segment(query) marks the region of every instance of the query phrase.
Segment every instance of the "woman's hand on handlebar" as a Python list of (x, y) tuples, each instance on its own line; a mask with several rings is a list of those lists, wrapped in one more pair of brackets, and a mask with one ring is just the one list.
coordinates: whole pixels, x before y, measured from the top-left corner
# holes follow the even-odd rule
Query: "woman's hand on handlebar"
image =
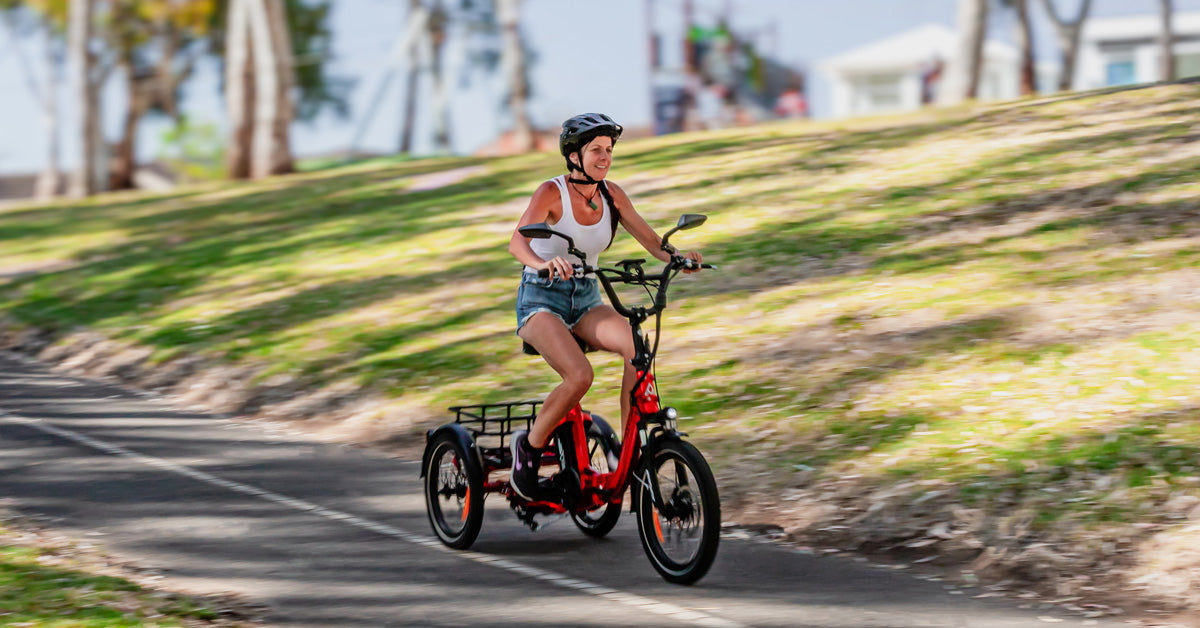
[(687, 274), (694, 273), (701, 269), (702, 255), (697, 251), (691, 251), (682, 256), (684, 260), (689, 260), (692, 262), (690, 263), (685, 262), (683, 273)]
[(564, 257), (558, 256), (545, 263), (539, 270), (546, 271), (551, 279), (557, 278), (568, 279), (574, 276), (574, 269), (572, 263)]

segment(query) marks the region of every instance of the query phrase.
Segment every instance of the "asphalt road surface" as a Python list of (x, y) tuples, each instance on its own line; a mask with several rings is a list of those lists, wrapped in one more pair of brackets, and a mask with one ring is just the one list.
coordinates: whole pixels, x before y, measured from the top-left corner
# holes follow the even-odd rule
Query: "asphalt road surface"
[(0, 497), (14, 499), (18, 511), (50, 518), (52, 528), (96, 540), (108, 552), (164, 574), (170, 587), (196, 593), (235, 592), (270, 609), (264, 621), (270, 625), (306, 627), (443, 626), (773, 626), (839, 628), (1117, 626), (1123, 623), (1087, 619), (1051, 608), (1021, 608), (1015, 601), (916, 577), (908, 573), (835, 556), (815, 555), (752, 540), (724, 537), (714, 568), (701, 582), (688, 588), (665, 583), (653, 570), (638, 543), (634, 519), (626, 513), (608, 539), (584, 537), (568, 519), (532, 533), (497, 499), (489, 500), (482, 533), (470, 552), (447, 550), (434, 538), (426, 518), (416, 461), (395, 459), (372, 451), (322, 443), (258, 423), (230, 420), (190, 411), (110, 385), (56, 374), (44, 367), (0, 354)]

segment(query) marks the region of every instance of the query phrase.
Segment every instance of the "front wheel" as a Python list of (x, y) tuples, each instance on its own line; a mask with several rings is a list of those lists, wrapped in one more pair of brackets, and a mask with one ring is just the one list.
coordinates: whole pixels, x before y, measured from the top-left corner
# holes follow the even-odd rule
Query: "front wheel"
[(644, 480), (648, 471), (662, 500), (661, 508), (655, 505), (651, 490), (638, 490), (637, 522), (643, 547), (652, 564), (665, 580), (679, 584), (692, 584), (704, 576), (710, 568), (718, 549), (721, 519), (718, 491), (709, 466), (698, 450), (686, 441), (668, 440), (646, 459), (641, 475)]
[(483, 519), (483, 473), (479, 466), (462, 444), (448, 432), (437, 437), (430, 445), (430, 453), (425, 471), (425, 494), (428, 516), (435, 533), (444, 544), (455, 549), (465, 549), (471, 546), (479, 534)]

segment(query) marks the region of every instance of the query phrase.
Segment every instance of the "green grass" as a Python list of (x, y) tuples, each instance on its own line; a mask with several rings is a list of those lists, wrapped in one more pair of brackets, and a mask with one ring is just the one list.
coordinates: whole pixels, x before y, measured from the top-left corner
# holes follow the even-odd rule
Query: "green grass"
[(15, 541), (12, 530), (0, 525), (0, 625), (49, 628), (162, 628), (211, 624), (220, 617), (217, 612), (185, 596), (148, 590), (124, 578), (97, 573), (96, 561), (82, 560), (76, 550), (59, 547), (44, 547)]
[[(746, 468), (759, 469), (779, 488), (852, 475), (866, 486), (910, 478), (943, 479), (973, 503), (1036, 505), (1044, 525), (1065, 519), (1157, 521), (1170, 516), (1158, 507), (1174, 493), (1195, 492), (1200, 382), (1200, 229), (1195, 198), (1200, 197), (1199, 87), (1176, 85), (1041, 103), (1020, 103), (846, 122), (790, 123), (620, 143), (613, 174), (660, 233), (685, 211), (710, 215), (704, 228), (677, 234), (677, 245), (699, 249), (722, 270), (680, 281), (665, 322), (659, 385), (728, 486), (738, 487)], [(109, 195), (87, 201), (0, 210), (0, 316), (63, 336), (82, 329), (149, 348), (156, 363), (194, 354), (253, 369), (259, 386), (286, 379), (312, 388), (343, 387), (385, 399), (366, 420), (386, 421), (397, 411), (425, 426), (444, 420), (446, 405), (541, 396), (555, 384), (550, 368), (521, 354), (512, 332), (517, 264), (506, 252), (507, 239), (533, 188), (562, 169), (556, 154), (506, 158), (376, 159), (344, 167), (317, 163), (300, 175), (249, 184), (212, 184), (155, 196)], [(597, 355), (598, 382), (587, 404), (615, 416), (616, 361)], [(644, 257), (625, 236), (605, 258)], [(428, 177), (447, 170), (459, 172), (431, 190)]]

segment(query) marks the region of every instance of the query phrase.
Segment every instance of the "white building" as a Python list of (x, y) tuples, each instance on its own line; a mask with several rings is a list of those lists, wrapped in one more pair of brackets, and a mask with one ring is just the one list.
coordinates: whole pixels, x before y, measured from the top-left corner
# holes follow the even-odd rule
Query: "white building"
[[(1161, 32), (1161, 22), (1159, 14), (1091, 19), (1085, 21), (1081, 37), (1078, 65), (1073, 87), (1079, 90), (1161, 81), (1159, 64), (1161, 49), (1159, 39)], [(1178, 78), (1200, 76), (1200, 13), (1175, 13), (1172, 24), (1175, 40), (1174, 49)]]
[[(843, 117), (915, 110), (931, 97), (926, 86), (931, 69), (940, 65), (944, 76), (946, 66), (952, 63), (958, 47), (958, 38), (952, 29), (942, 25), (930, 24), (849, 51), (821, 62), (817, 67), (829, 77), (832, 91), (832, 117)], [(984, 47), (984, 58), (979, 93), (980, 100), (1015, 99), (1019, 94), (1018, 51), (1014, 46), (997, 40), (987, 40)]]

